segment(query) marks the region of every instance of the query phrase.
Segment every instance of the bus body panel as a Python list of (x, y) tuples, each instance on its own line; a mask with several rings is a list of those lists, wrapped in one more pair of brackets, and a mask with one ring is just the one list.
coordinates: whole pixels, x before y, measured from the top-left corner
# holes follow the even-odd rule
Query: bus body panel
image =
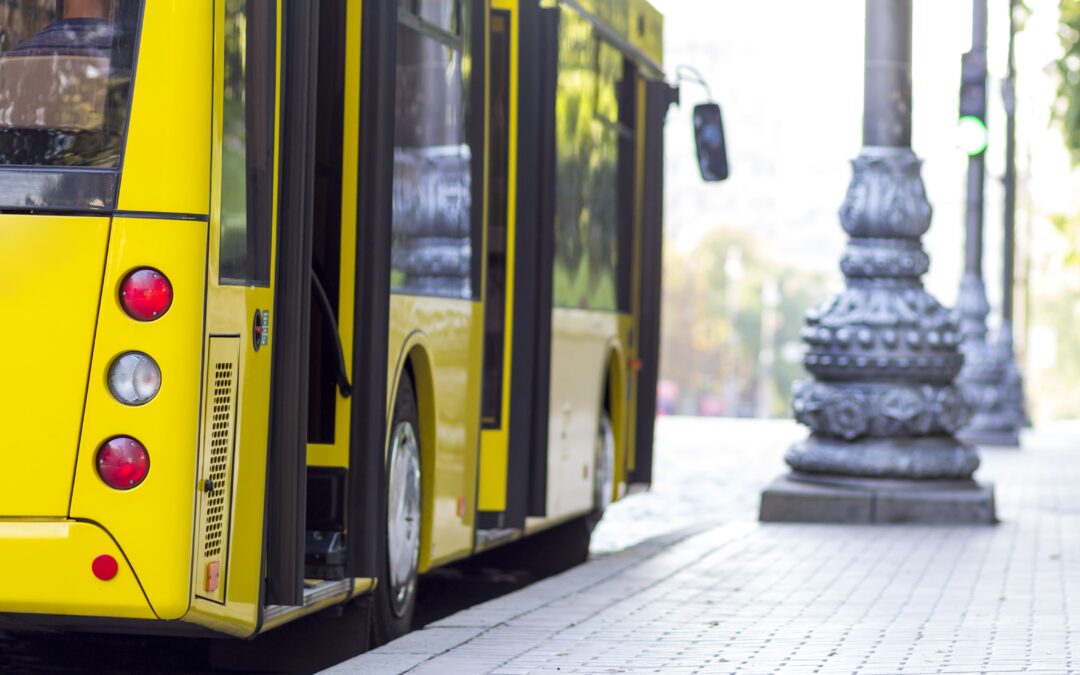
[[(222, 235), (221, 217), (222, 205), (224, 54), (226, 2), (219, 0), (213, 3), (213, 87), (212, 142), (209, 153), (210, 233), (205, 266), (206, 281), (205, 325), (198, 341), (207, 355), (213, 340), (238, 337), (232, 445), (231, 472), (226, 511), (229, 521), (223, 529), (227, 534), (218, 575), (225, 602), (206, 599), (206, 561), (196, 554), (205, 543), (208, 523), (196, 522), (193, 537), (188, 540), (191, 580), (187, 587), (191, 607), (183, 619), (242, 638), (257, 632), (264, 596), (264, 536), (266, 528), (267, 456), (270, 421), (271, 360), (274, 352), (276, 327), (275, 297), (276, 265), (271, 265), (269, 284), (221, 283)], [(256, 352), (253, 333), (255, 312), (269, 311), (268, 340)], [(277, 225), (275, 208), (273, 222), (268, 224), (271, 260), (276, 260)], [(215, 366), (206, 357), (202, 364), (204, 396), (210, 395), (209, 370)], [(280, 29), (276, 36), (279, 54), (274, 74), (275, 86), (280, 93)], [(274, 135), (274, 167), (280, 151), (280, 140)], [(276, 205), (279, 194), (275, 170), (273, 200)], [(205, 498), (204, 490), (191, 503), (192, 510), (198, 509), (198, 498)], [(204, 440), (205, 426), (211, 421), (203, 419), (199, 437)], [(204, 442), (199, 449), (200, 458), (210, 450)], [(279, 129), (280, 105), (273, 128)], [(276, 8), (279, 26), (281, 14), (279, 2)]]
[[(188, 609), (200, 406), (203, 310), (207, 230), (206, 222), (116, 217), (113, 222), (86, 402), (86, 408), (71, 504), (71, 517), (99, 523), (113, 535), (131, 564), (157, 616), (164, 619), (179, 619)], [(97, 475), (95, 457), (99, 445), (116, 434), (133, 436), (146, 446), (151, 466), (144, 482), (129, 491), (110, 489)], [(159, 364), (163, 382), (157, 396), (142, 406), (129, 406), (117, 402), (107, 387), (108, 368), (118, 355), (131, 350), (145, 352)], [(119, 302), (118, 286), (130, 269), (151, 266), (166, 275), (173, 287), (173, 303), (167, 312), (154, 322), (137, 322), (126, 315)]]
[(0, 424), (12, 439), (4, 453), (4, 471), (0, 473), (0, 516), (63, 517), (67, 515), (101, 285), (102, 270), (109, 229), (108, 218), (56, 217), (0, 214), (0, 316), (5, 317), (5, 329), (0, 340), (0, 366), (7, 385), (0, 390)]
[(213, 2), (209, 0), (152, 0), (144, 5), (142, 39), (139, 46), (131, 115), (119, 195), (119, 209), (127, 211), (206, 215), (208, 207), (208, 186), (210, 179), (211, 86), (213, 69)]
[[(0, 584), (0, 607), (4, 612), (144, 619), (155, 618), (131, 568), (109, 534), (95, 524), (65, 520), (0, 522), (0, 578), (18, 581)], [(110, 555), (119, 563), (116, 576), (108, 580), (97, 579), (92, 570), (92, 562), (100, 555)]]
[(607, 354), (611, 342), (617, 335), (617, 315), (612, 312), (557, 308), (553, 312), (551, 371), (551, 399), (549, 424), (547, 519), (558, 520), (585, 513), (593, 508), (593, 478), (597, 433), (606, 379)]
[[(429, 374), (415, 373), (421, 420), (422, 502), (421, 570), (467, 555), (472, 551), (476, 488), (480, 379), (472, 374), (480, 371), (483, 322), (482, 305), (471, 301), (393, 294), (390, 307), (389, 368), (388, 419), (392, 418), (396, 388), (405, 367), (405, 359), (417, 348), (423, 352), (420, 364)], [(425, 418), (435, 429), (424, 428)], [(429, 382), (431, 391), (424, 391)]]

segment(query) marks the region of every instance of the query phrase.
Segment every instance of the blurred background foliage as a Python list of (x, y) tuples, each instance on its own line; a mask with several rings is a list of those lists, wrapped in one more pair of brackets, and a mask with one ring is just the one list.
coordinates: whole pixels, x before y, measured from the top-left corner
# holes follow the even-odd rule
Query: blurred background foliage
[(682, 414), (773, 417), (789, 416), (791, 383), (803, 376), (799, 335), (806, 309), (829, 296), (826, 275), (778, 264), (767, 256), (757, 240), (742, 229), (722, 228), (707, 234), (695, 247), (683, 252), (670, 245), (665, 252), (665, 274), (660, 403), (665, 412)]

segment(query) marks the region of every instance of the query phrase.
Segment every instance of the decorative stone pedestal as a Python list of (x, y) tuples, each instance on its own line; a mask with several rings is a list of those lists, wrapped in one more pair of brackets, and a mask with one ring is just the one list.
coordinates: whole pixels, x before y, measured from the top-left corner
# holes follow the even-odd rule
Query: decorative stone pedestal
[(902, 480), (868, 479), (817, 476), (792, 472), (775, 480), (762, 494), (759, 518), (763, 522), (801, 522), (851, 524), (993, 524), (997, 522), (993, 486), (979, 484), (972, 480)]
[(875, 523), (995, 523), (993, 491), (971, 480), (979, 464), (977, 449), (954, 436), (970, 419), (969, 401), (954, 383), (963, 363), (959, 317), (931, 296), (920, 281), (931, 263), (920, 240), (930, 226), (932, 211), (920, 176), (921, 162), (911, 150), (911, 0), (869, 0), (866, 4), (866, 59), (864, 89), (863, 148), (853, 162), (853, 176), (838, 216), (849, 240), (839, 264), (847, 282), (842, 292), (808, 312), (802, 338), (808, 347), (802, 363), (812, 378), (796, 384), (792, 403), (796, 419), (810, 428), (810, 436), (790, 448), (784, 458), (793, 471), (763, 491), (760, 518), (764, 521)]

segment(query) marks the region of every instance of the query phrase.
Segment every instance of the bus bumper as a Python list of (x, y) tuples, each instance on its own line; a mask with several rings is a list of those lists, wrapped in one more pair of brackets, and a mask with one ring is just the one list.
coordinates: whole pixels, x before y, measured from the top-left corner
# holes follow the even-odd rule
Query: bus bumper
[[(0, 613), (14, 613), (142, 619), (155, 618), (136, 577), (118, 546), (107, 532), (95, 524), (69, 520), (20, 520), (0, 522)], [(115, 576), (105, 581), (94, 574), (95, 560), (102, 556), (109, 556), (117, 562)], [(97, 564), (99, 574), (107, 576), (112, 566), (107, 558)]]

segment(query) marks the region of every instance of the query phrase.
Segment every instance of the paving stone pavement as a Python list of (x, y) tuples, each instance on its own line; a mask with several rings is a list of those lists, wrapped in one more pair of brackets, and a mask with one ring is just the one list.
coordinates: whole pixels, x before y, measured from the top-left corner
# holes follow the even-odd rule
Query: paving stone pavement
[[(689, 471), (668, 471), (679, 481), (693, 474), (696, 525), (597, 557), (583, 566), (459, 613), (327, 671), (337, 673), (489, 673), (509, 675), (532, 673), (1080, 673), (1080, 425), (1057, 425), (1025, 436), (1023, 451), (985, 448), (979, 480), (996, 482), (1001, 523), (996, 526), (853, 526), (756, 523), (757, 491), (782, 468), (783, 439), (800, 433), (794, 425), (665, 420), (659, 430), (658, 463), (691, 462)], [(658, 480), (659, 501), (680, 514), (680, 506), (664, 497), (675, 486)], [(720, 495), (702, 496), (711, 472)], [(641, 529), (652, 536), (655, 527), (645, 518)], [(687, 525), (677, 516), (672, 525)], [(624, 517), (613, 511), (613, 523)]]

